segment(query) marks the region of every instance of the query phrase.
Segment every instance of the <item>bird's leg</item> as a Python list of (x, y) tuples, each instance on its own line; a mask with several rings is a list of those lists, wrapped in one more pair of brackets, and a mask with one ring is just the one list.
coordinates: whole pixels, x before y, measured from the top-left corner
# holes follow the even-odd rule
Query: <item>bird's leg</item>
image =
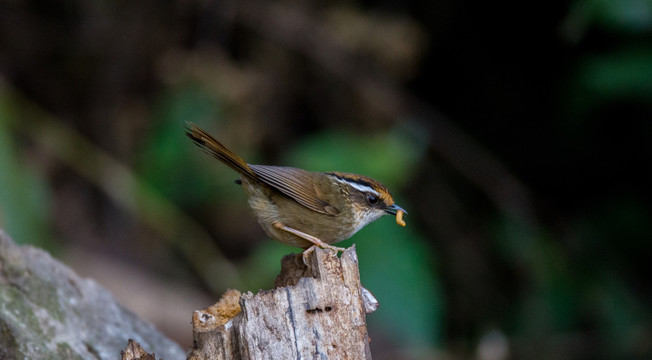
[(295, 229), (287, 226), (279, 222), (277, 222), (272, 225), (276, 228), (288, 232), (297, 236), (310, 242), (314, 245), (304, 251), (304, 258), (313, 251), (315, 246), (317, 246), (325, 249), (329, 249), (335, 251), (336, 253), (340, 251), (345, 251), (345, 248), (337, 247), (328, 244), (319, 239), (318, 238)]

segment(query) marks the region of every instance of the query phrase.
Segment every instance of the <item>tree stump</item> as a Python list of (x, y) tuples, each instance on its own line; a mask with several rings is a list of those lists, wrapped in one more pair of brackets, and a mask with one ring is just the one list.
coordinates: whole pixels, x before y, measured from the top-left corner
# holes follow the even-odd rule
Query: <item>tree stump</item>
[(206, 309), (194, 312), (193, 317), (194, 348), (187, 358), (195, 360), (236, 359), (371, 359), (366, 323), (366, 313), (374, 311), (377, 305), (372, 295), (360, 285), (357, 255), (353, 246), (342, 253), (340, 259), (333, 251), (317, 249), (306, 258), (306, 267), (301, 254), (286, 255), (282, 260), (282, 270), (275, 282), (276, 289), (260, 291), (256, 296), (250, 292), (240, 296), (239, 291), (229, 290), (218, 303)]

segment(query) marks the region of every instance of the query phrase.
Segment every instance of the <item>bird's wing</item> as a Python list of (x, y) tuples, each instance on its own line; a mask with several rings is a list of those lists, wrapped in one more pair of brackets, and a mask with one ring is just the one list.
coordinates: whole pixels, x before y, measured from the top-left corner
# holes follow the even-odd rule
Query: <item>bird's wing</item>
[(335, 215), (339, 213), (338, 209), (324, 199), (324, 194), (321, 194), (315, 185), (314, 179), (316, 174), (299, 168), (261, 165), (248, 165), (262, 182), (274, 188), (293, 199), (302, 205), (314, 211), (329, 215)]

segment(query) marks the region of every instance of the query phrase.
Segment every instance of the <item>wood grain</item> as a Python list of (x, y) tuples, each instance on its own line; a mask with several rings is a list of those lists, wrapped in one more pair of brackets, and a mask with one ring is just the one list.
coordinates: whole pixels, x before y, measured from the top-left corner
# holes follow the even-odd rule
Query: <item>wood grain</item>
[(188, 358), (193, 360), (236, 359), (371, 359), (366, 323), (366, 307), (359, 278), (358, 261), (355, 247), (350, 247), (338, 258), (333, 251), (318, 249), (311, 253), (304, 264), (301, 254), (292, 254), (282, 258), (282, 272), (275, 281), (276, 289), (243, 294), (238, 300), (242, 311), (222, 325), (216, 325), (210, 312), (202, 310), (194, 313), (193, 317), (195, 346)]

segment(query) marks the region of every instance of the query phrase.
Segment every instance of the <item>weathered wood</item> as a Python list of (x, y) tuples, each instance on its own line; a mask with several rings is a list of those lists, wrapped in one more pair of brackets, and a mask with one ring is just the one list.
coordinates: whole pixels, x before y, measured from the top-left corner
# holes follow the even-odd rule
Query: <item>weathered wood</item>
[(155, 354), (151, 354), (146, 352), (139, 343), (129, 338), (127, 347), (121, 353), (121, 360), (156, 360)]
[[(195, 360), (238, 359), (371, 359), (366, 323), (366, 310), (374, 308), (364, 304), (363, 293), (360, 283), (357, 257), (354, 246), (343, 252), (339, 259), (331, 250), (317, 249), (306, 258), (307, 267), (304, 263), (301, 254), (288, 255), (282, 259), (282, 271), (275, 281), (276, 289), (261, 291), (255, 295), (250, 292), (239, 297), (240, 312), (225, 322), (219, 320), (220, 314), (233, 313), (233, 293), (211, 308), (195, 312), (193, 316), (194, 348), (188, 358)], [(366, 297), (370, 297), (374, 303), (373, 296), (367, 292)]]

